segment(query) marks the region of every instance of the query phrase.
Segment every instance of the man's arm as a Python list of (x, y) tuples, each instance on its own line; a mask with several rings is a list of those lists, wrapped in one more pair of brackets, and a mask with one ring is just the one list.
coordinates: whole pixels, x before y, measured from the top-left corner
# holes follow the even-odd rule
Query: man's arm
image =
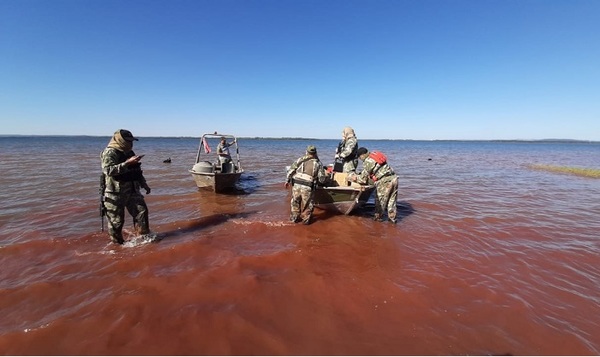
[(353, 181), (355, 181), (361, 184), (367, 184), (369, 180), (369, 178), (373, 171), (375, 166), (375, 161), (369, 158), (368, 158), (363, 161), (363, 169), (360, 173), (360, 174), (353, 176)]
[(125, 162), (119, 163), (119, 156), (115, 149), (108, 148), (103, 151), (102, 156), (102, 170), (105, 175), (110, 176), (115, 176), (123, 173), (127, 171), (127, 166)]
[(318, 162), (318, 182), (322, 184), (324, 184), (327, 180), (328, 176), (326, 172), (325, 171), (323, 164), (320, 162)]

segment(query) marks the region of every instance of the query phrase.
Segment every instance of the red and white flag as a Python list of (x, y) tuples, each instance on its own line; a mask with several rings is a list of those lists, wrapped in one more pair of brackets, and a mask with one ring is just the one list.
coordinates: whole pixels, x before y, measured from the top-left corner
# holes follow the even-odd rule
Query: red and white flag
[(206, 140), (206, 138), (202, 138), (202, 143), (204, 147), (204, 149), (206, 153), (210, 153), (211, 151), (211, 149), (208, 144)]

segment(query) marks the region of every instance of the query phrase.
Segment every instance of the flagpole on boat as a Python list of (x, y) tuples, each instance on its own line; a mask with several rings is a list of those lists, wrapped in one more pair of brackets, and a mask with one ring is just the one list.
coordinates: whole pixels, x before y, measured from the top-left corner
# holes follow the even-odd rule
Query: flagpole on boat
[(198, 149), (196, 158), (195, 163), (198, 163), (199, 161), (200, 153), (202, 148), (203, 142), (203, 137), (202, 135), (200, 142), (199, 147)]

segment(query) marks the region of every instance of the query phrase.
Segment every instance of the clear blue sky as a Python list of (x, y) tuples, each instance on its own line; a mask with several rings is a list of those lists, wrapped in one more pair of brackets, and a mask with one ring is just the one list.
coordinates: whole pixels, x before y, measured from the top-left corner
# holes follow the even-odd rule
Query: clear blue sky
[(0, 0), (0, 134), (109, 135), (119, 128), (127, 128), (140, 136), (196, 136), (216, 130), (240, 136), (339, 138), (344, 126), (353, 126), (359, 139), (530, 139), (563, 138), (600, 141), (600, 0), (153, 0)]

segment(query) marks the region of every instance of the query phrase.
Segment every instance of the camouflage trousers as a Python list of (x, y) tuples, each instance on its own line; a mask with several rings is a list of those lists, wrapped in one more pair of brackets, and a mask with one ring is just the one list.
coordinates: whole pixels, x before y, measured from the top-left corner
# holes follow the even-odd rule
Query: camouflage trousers
[(106, 193), (104, 204), (105, 205), (109, 231), (109, 235), (114, 242), (122, 244), (124, 241), (122, 231), (124, 225), (125, 209), (129, 212), (133, 219), (134, 226), (136, 233), (141, 235), (150, 233), (148, 214), (148, 209), (143, 196), (139, 193), (135, 192), (129, 192), (125, 193), (117, 194)]
[(397, 209), (396, 205), (398, 186), (398, 175), (392, 175), (383, 178), (375, 183), (376, 187), (375, 204), (375, 219), (380, 220), (383, 216), (384, 212), (387, 211), (388, 219), (392, 222), (396, 222)]
[(314, 207), (314, 191), (311, 187), (304, 185), (298, 184), (294, 184), (292, 188), (291, 211), (290, 220), (294, 222), (301, 220), (307, 225), (310, 221), (312, 215)]

